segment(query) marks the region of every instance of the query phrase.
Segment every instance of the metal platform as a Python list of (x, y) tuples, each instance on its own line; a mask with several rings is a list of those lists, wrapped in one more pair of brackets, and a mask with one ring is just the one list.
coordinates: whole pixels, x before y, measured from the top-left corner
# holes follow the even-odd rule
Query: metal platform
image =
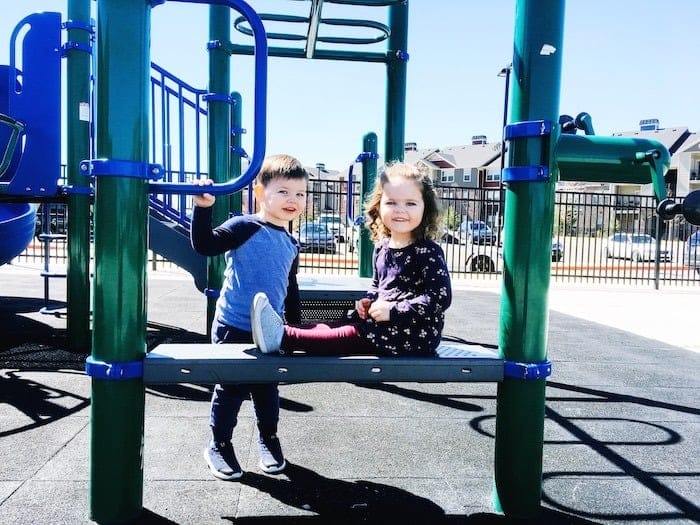
[(272, 382), (295, 383), (326, 382), (374, 383), (387, 382), (496, 382), (504, 380), (504, 361), (491, 351), (480, 346), (454, 343), (440, 345), (437, 357), (324, 356), (264, 354), (248, 344), (161, 344), (148, 353), (144, 361), (143, 375), (145, 384), (198, 383), (204, 384), (225, 383), (267, 383)]

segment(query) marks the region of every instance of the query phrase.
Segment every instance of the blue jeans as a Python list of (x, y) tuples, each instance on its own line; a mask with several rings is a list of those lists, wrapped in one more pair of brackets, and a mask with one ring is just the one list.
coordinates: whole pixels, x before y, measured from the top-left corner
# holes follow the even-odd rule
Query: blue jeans
[[(271, 435), (276, 434), (280, 408), (278, 384), (216, 384), (211, 402), (210, 425), (215, 442), (227, 442), (231, 440), (234, 427), (236, 426), (238, 413), (244, 400), (252, 398), (258, 429), (261, 435)], [(217, 344), (222, 343), (252, 343), (252, 336), (250, 332), (226, 325), (215, 319), (212, 325), (212, 342)]]

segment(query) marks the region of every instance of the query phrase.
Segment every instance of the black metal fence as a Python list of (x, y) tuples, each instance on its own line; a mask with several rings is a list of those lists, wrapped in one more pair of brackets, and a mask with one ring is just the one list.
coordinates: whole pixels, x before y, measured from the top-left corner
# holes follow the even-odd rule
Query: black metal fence
[[(655, 213), (656, 200), (648, 196), (562, 191), (555, 194), (555, 215), (552, 242), (551, 275), (554, 280), (613, 284), (630, 283), (699, 286), (700, 271), (689, 258), (689, 237), (700, 229), (678, 218), (668, 222), (659, 221)], [(444, 210), (444, 231), (440, 240), (453, 276), (469, 276), (476, 279), (497, 279), (503, 271), (501, 216), (503, 194), (497, 189), (490, 190), (438, 187)], [(289, 228), (296, 235), (304, 223), (326, 222), (336, 236), (332, 247), (308, 244), (301, 255), (302, 270), (322, 273), (355, 273), (358, 267), (357, 248), (359, 228), (353, 225), (353, 218), (360, 215), (359, 184), (354, 185), (349, 213), (347, 182), (334, 180), (313, 180), (310, 186), (305, 214)], [(47, 252), (53, 264), (66, 263), (65, 241), (60, 238), (49, 243), (35, 242), (19, 257), (19, 261), (41, 263)], [(64, 205), (51, 204), (47, 231), (62, 234), (67, 222)], [(485, 238), (470, 234), (463, 226), (467, 224), (480, 224), (493, 234)], [(151, 269), (166, 269), (170, 263), (152, 254)], [(40, 223), (37, 228), (38, 234), (43, 227)]]

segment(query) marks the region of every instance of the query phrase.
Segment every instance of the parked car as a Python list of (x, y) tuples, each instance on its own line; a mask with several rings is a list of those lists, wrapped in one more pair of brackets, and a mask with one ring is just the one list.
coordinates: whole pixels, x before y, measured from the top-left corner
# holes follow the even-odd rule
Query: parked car
[[(648, 234), (628, 233), (616, 233), (608, 238), (606, 246), (602, 249), (604, 258), (617, 258), (630, 259), (636, 262), (649, 261), (654, 261), (656, 258), (656, 242), (655, 238)], [(672, 256), (670, 250), (661, 249), (659, 253), (659, 262), (668, 262), (672, 261)]]
[(336, 254), (336, 244), (335, 235), (327, 228), (325, 224), (320, 224), (316, 222), (308, 222), (301, 225), (296, 235), (295, 235), (300, 244), (300, 248), (302, 252), (318, 252)]
[(694, 268), (697, 274), (700, 275), (700, 231), (697, 231), (689, 236), (683, 248), (684, 263), (691, 268)]
[(464, 220), (460, 225), (458, 232), (458, 236), (462, 243), (481, 244), (493, 244), (497, 241), (497, 236), (489, 226), (484, 221), (474, 221)]
[(460, 240), (458, 235), (449, 229), (444, 224), (441, 229), (440, 242), (451, 244), (460, 244)]
[[(563, 261), (564, 257), (564, 242), (556, 238), (553, 238), (551, 244), (551, 262), (559, 262)], [(500, 237), (500, 243), (499, 247), (503, 243), (505, 235), (505, 231), (502, 231)]]
[(335, 236), (338, 242), (341, 243), (345, 242), (346, 235), (345, 231), (345, 227), (342, 222), (340, 217), (337, 215), (324, 213), (319, 216), (316, 222), (319, 224), (325, 225)]
[(556, 239), (552, 239), (551, 248), (551, 262), (562, 262), (564, 255), (564, 245), (562, 241)]

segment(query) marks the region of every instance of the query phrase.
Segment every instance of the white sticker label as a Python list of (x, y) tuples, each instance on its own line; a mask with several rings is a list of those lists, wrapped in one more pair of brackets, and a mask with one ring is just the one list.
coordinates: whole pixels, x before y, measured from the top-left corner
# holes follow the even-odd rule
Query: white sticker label
[(85, 102), (81, 102), (79, 105), (79, 118), (81, 121), (85, 121), (89, 122), (90, 118), (90, 109), (89, 104)]

